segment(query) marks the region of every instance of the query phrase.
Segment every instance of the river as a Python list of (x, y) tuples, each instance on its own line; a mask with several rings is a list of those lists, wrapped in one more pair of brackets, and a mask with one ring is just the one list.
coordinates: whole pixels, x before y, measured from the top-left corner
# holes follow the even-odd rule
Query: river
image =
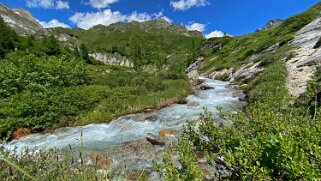
[[(145, 139), (148, 134), (158, 135), (159, 131), (166, 129), (180, 131), (187, 120), (193, 121), (197, 121), (200, 115), (204, 113), (205, 108), (212, 113), (214, 119), (219, 119), (217, 108), (221, 108), (232, 111), (239, 102), (239, 98), (235, 96), (233, 89), (228, 88), (229, 82), (226, 82), (199, 77), (205, 82), (201, 83), (209, 89), (205, 90), (195, 90), (194, 95), (189, 95), (186, 99), (187, 104), (177, 104), (147, 113), (142, 113), (123, 116), (107, 124), (92, 124), (84, 126), (62, 128), (46, 134), (33, 134), (23, 138), (7, 143), (4, 147), (10, 150), (16, 149), (18, 153), (26, 148), (32, 149), (51, 148), (58, 148), (64, 150), (70, 147), (75, 148), (79, 148), (80, 144), (80, 140), (82, 140), (82, 150), (87, 153), (98, 152), (111, 152), (115, 155), (115, 150), (119, 157), (113, 155), (113, 162), (118, 163), (117, 158), (125, 158), (127, 153), (129, 158), (133, 158), (133, 153), (128, 152), (118, 153), (129, 148), (123, 145), (128, 145), (132, 142)], [(146, 160), (140, 164), (146, 164), (152, 159), (156, 156), (150, 157), (146, 156)], [(137, 160), (133, 160), (133, 166), (137, 165)]]

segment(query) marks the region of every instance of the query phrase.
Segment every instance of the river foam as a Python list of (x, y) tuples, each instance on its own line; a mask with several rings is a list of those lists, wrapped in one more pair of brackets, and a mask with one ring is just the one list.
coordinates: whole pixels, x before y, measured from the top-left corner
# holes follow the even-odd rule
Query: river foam
[(149, 113), (142, 113), (123, 116), (107, 124), (92, 124), (84, 126), (74, 127), (70, 127), (58, 129), (51, 133), (43, 134), (33, 134), (23, 138), (8, 143), (2, 146), (10, 150), (16, 149), (18, 153), (26, 148), (31, 149), (53, 148), (64, 149), (71, 147), (76, 148), (80, 147), (82, 141), (82, 149), (89, 151), (108, 151), (116, 148), (125, 142), (132, 141), (144, 138), (149, 133), (156, 134), (161, 130), (171, 128), (169, 129), (181, 130), (187, 120), (195, 120), (203, 113), (205, 108), (212, 113), (214, 118), (218, 118), (218, 113), (217, 108), (230, 109), (238, 102), (238, 98), (233, 95), (233, 90), (227, 88), (228, 82), (219, 81), (205, 78), (200, 78), (205, 80), (203, 84), (214, 89), (202, 90), (196, 91), (194, 95), (191, 95), (186, 98), (187, 104), (177, 104)]

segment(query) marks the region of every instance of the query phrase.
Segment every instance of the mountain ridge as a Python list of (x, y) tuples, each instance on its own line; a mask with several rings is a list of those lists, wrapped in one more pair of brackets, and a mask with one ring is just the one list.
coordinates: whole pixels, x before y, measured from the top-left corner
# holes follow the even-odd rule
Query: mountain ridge
[(0, 4), (0, 15), (8, 25), (14, 29), (17, 33), (22, 34), (33, 34), (42, 29), (42, 27), (38, 22), (31, 14), (31, 13), (26, 10), (17, 8), (10, 8), (4, 4)]

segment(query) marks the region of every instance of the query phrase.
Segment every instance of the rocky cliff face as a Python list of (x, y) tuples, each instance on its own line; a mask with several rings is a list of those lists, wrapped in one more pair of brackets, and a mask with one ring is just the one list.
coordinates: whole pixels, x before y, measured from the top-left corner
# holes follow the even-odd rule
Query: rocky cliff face
[(321, 36), (321, 17), (315, 20), (306, 26), (296, 33), (295, 37), (291, 44), (295, 49), (294, 51), (296, 55), (291, 59), (286, 62), (288, 72), (287, 87), (289, 91), (293, 96), (297, 97), (307, 89), (307, 81), (311, 79), (315, 73), (316, 67), (321, 65), (321, 47), (314, 47), (319, 40)]
[(21, 9), (11, 9), (8, 7), (4, 5), (0, 4), (0, 15), (6, 23), (10, 26), (17, 32), (21, 34), (33, 34), (42, 29), (42, 27), (37, 21), (28, 11)]
[[(307, 90), (307, 84), (309, 80), (313, 79), (315, 73), (318, 66), (321, 66), (321, 17), (314, 20), (296, 32), (294, 36), (293, 40), (286, 44), (293, 48), (287, 52), (289, 53), (292, 52), (290, 57), (281, 60), (285, 62), (288, 74), (286, 85), (288, 89), (290, 94), (294, 97), (298, 97)], [(262, 72), (265, 68), (264, 66), (261, 66), (260, 57), (265, 54), (271, 52), (275, 52), (282, 46), (278, 43), (260, 52), (250, 56), (245, 63), (235, 70), (236, 69), (231, 68), (227, 68), (220, 70), (209, 70), (204, 74), (211, 78), (218, 79), (222, 78), (227, 79), (231, 81), (244, 80), (248, 80), (252, 79), (257, 75)], [(212, 43), (207, 47), (212, 48), (210, 45), (217, 45)], [(215, 59), (216, 57), (212, 58)]]
[(90, 56), (97, 60), (102, 62), (106, 65), (118, 65), (128, 67), (133, 67), (133, 63), (125, 57), (121, 56), (117, 54), (111, 54), (101, 53), (95, 52), (88, 55)]

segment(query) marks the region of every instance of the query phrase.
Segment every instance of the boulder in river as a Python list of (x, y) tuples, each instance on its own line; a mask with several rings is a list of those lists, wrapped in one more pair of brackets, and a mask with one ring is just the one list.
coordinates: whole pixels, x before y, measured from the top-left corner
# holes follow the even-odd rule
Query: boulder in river
[(149, 133), (148, 134), (146, 138), (146, 140), (152, 144), (152, 145), (165, 146), (165, 142), (162, 140), (160, 140), (160, 138), (156, 136)]
[(201, 85), (199, 88), (202, 90), (209, 90), (214, 89), (214, 88), (207, 85)]
[(20, 128), (16, 130), (12, 135), (9, 140), (11, 141), (12, 140), (18, 139), (26, 136), (31, 134), (31, 130), (27, 128)]

